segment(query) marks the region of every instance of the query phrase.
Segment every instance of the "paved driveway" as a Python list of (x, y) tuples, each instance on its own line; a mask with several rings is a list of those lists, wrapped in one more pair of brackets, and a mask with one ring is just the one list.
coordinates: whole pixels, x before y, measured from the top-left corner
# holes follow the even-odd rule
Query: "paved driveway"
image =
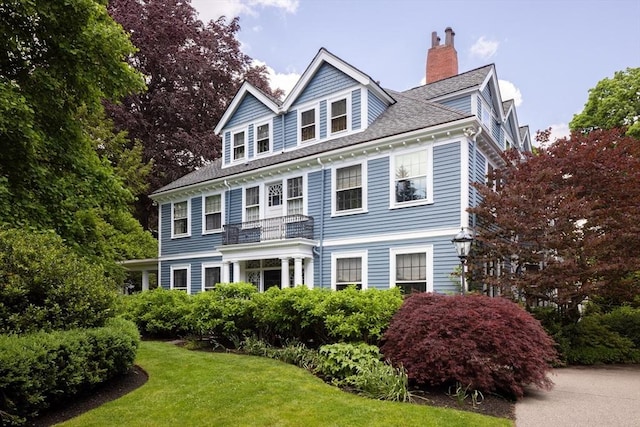
[(593, 427), (640, 427), (640, 365), (617, 365), (604, 367), (573, 367), (554, 370), (550, 378), (556, 383), (552, 391), (529, 390), (524, 398), (516, 404), (516, 427), (563, 427), (568, 426)]

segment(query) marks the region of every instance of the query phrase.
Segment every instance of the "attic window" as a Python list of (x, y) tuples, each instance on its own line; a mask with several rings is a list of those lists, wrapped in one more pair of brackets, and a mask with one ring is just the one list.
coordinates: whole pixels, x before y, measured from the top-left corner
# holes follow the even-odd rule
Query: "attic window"
[(334, 133), (346, 130), (347, 128), (347, 99), (342, 99), (331, 103), (331, 133)]
[(315, 139), (316, 137), (315, 108), (304, 111), (301, 114), (300, 127), (301, 137), (301, 141), (306, 141)]
[(245, 132), (241, 131), (233, 134), (233, 161), (237, 160), (244, 159), (245, 155)]

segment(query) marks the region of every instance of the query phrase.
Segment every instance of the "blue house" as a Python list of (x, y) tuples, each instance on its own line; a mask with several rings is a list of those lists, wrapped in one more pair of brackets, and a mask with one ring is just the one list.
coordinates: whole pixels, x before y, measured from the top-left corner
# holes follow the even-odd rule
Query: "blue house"
[(159, 286), (181, 290), (191, 294), (213, 289), (217, 282), (252, 282), (261, 292), (273, 286), (288, 287), (301, 285), (339, 290), (352, 283), (361, 289), (399, 287), (409, 291), (459, 292), (461, 286), (450, 277), (460, 263), (451, 240), (462, 228), (475, 226), (467, 208), (479, 202), (471, 183), (484, 180), (488, 170), (502, 165), (501, 153), (507, 149), (532, 150), (528, 128), (519, 125), (513, 100), (502, 100), (494, 64), (458, 74), (453, 31), (447, 27), (444, 45), (434, 31), (428, 55), (426, 85), (400, 92), (383, 88), (369, 75), (325, 49), (320, 49), (285, 101), (276, 100), (246, 82), (241, 86), (215, 130), (222, 137), (222, 158), (155, 191), (151, 196), (159, 207), (159, 257), (157, 261)]

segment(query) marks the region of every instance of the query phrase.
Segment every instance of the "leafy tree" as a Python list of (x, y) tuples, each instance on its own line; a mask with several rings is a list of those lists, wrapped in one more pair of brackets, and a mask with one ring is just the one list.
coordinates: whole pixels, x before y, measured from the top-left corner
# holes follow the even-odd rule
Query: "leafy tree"
[[(239, 43), (235, 36), (240, 28), (237, 18), (228, 22), (223, 18), (205, 24), (197, 18), (197, 13), (188, 0), (112, 0), (109, 4), (109, 12), (126, 30), (139, 51), (129, 58), (129, 63), (146, 76), (147, 92), (127, 96), (121, 104), (107, 106), (118, 130), (127, 130), (130, 141), (140, 140), (144, 146), (143, 163), (153, 162), (153, 168), (148, 180), (151, 192), (219, 157), (222, 143), (213, 130), (244, 78), (271, 96), (279, 96), (281, 92), (272, 93), (269, 89), (265, 67), (250, 67), (250, 58), (241, 52)], [(139, 195), (138, 216), (145, 227), (155, 227), (156, 213), (148, 197), (143, 193)]]
[(623, 127), (628, 128), (627, 135), (640, 138), (640, 68), (628, 68), (624, 71), (617, 71), (612, 78), (606, 78), (597, 83), (596, 87), (589, 90), (589, 96), (582, 112), (575, 115), (569, 125), (572, 131), (595, 128), (608, 129)]
[(480, 227), (477, 251), (473, 257), (474, 273), (479, 280), (531, 305), (541, 301), (555, 303), (561, 309), (565, 322), (578, 319), (578, 306), (588, 298), (604, 296), (619, 303), (632, 300), (640, 291), (640, 284), (633, 272), (640, 270), (640, 147), (636, 139), (625, 135), (621, 129), (584, 133), (574, 132), (569, 139), (561, 139), (522, 162), (513, 154), (504, 168), (496, 170), (490, 179), (502, 182), (496, 191), (485, 185), (477, 185), (484, 201), (471, 211), (477, 214)]
[(98, 156), (87, 122), (104, 127), (102, 99), (118, 99), (127, 94), (144, 88), (143, 78), (124, 61), (135, 50), (126, 35), (107, 13), (105, 0), (10, 0), (0, 3), (0, 37), (6, 45), (0, 53), (0, 194), (0, 223), (40, 230), (53, 230), (78, 252), (107, 262), (138, 254), (153, 255), (156, 247), (153, 238), (141, 228), (128, 211), (133, 198), (108, 162)]

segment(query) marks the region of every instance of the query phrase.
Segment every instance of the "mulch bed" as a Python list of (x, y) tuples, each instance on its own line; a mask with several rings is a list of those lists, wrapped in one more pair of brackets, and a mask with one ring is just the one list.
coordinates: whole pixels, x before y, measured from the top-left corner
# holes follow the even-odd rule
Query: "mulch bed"
[(126, 374), (115, 378), (106, 382), (87, 394), (82, 396), (75, 396), (71, 399), (62, 402), (44, 412), (37, 418), (31, 420), (25, 425), (37, 427), (46, 427), (54, 425), (70, 419), (120, 397), (140, 387), (146, 383), (148, 379), (148, 375), (143, 369), (136, 365)]

